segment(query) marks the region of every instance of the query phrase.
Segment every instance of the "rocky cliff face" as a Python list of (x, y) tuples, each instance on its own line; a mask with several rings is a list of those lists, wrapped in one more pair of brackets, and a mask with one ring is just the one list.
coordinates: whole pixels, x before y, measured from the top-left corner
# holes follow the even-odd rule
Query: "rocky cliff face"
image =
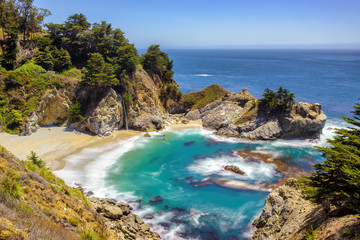
[(143, 70), (137, 69), (133, 76), (133, 86), (130, 91), (134, 98), (128, 109), (129, 127), (136, 130), (145, 131), (150, 130), (148, 131), (158, 130), (164, 127), (167, 117), (166, 111), (164, 106), (160, 99), (161, 90), (164, 88), (164, 85), (159, 77), (155, 75), (151, 77)]
[(279, 138), (295, 138), (299, 137), (306, 138), (318, 138), (320, 135), (326, 120), (326, 116), (321, 110), (321, 105), (317, 103), (313, 104), (305, 103), (299, 103), (294, 105), (290, 113), (279, 115), (271, 115), (261, 114), (257, 106), (257, 101), (254, 97), (250, 95), (246, 88), (241, 93), (232, 93), (213, 102), (200, 109), (195, 109), (188, 112), (185, 117), (191, 120), (201, 119), (205, 127), (216, 130), (216, 134), (255, 140), (273, 140)]
[(277, 188), (266, 197), (265, 205), (261, 214), (253, 223), (256, 230), (252, 238), (254, 240), (291, 239), (358, 239), (360, 236), (360, 215), (346, 215), (335, 217), (334, 214), (335, 210), (321, 205), (317, 205), (307, 200), (303, 199), (301, 190), (295, 179), (292, 178), (287, 180), (286, 184)]

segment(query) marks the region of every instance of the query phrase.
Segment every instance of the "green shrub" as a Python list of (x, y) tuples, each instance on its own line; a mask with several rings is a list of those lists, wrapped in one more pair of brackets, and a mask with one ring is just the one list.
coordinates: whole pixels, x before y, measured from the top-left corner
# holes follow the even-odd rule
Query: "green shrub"
[(96, 234), (92, 231), (88, 229), (85, 229), (80, 235), (80, 237), (84, 240), (98, 240), (98, 238)]
[(15, 133), (19, 132), (20, 128), (21, 127), (23, 123), (23, 119), (22, 115), (18, 110), (6, 108), (2, 108), (4, 109), (0, 109), (0, 113), (2, 124), (3, 122), (2, 130), (3, 130), (10, 133)]
[(68, 220), (69, 224), (75, 227), (77, 227), (79, 225), (80, 221), (79, 219), (74, 217), (70, 217)]
[(9, 172), (8, 173), (6, 176), (5, 175), (1, 182), (1, 188), (4, 192), (7, 195), (16, 198), (20, 198), (22, 194), (22, 187), (20, 183), (18, 181), (13, 173)]
[(45, 162), (37, 156), (35, 152), (33, 151), (32, 150), (29, 156), (27, 156), (27, 158), (28, 160), (32, 162), (32, 163), (40, 168), (44, 167), (45, 166)]
[(72, 68), (72, 69), (65, 71), (62, 73), (60, 74), (67, 77), (71, 77), (79, 79), (83, 78), (82, 77), (82, 71), (76, 68)]
[(317, 230), (311, 225), (309, 229), (307, 230), (303, 230), (304, 236), (305, 234), (305, 239), (308, 240), (315, 240), (316, 238)]
[(42, 73), (45, 73), (46, 71), (45, 69), (40, 66), (30, 62), (28, 63), (27, 63), (14, 70), (15, 73), (24, 73), (28, 74), (32, 76), (37, 76)]

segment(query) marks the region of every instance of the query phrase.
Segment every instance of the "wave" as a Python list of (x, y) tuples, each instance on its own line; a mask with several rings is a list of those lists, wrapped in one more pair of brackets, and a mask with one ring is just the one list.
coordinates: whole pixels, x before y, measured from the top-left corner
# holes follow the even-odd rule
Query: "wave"
[[(261, 161), (257, 162), (250, 162), (244, 161), (241, 157), (228, 155), (223, 155), (212, 158), (207, 158), (198, 160), (193, 164), (186, 167), (190, 171), (199, 174), (199, 175), (209, 177), (207, 176), (215, 175), (234, 178), (234, 179), (249, 180), (257, 182), (272, 182), (277, 175), (279, 174), (275, 171), (276, 167), (274, 164), (267, 164)], [(232, 172), (224, 170), (225, 165), (234, 165), (246, 173), (243, 175), (236, 174)]]
[(215, 75), (207, 74), (193, 74), (193, 76), (202, 77), (210, 77)]
[(100, 196), (110, 196), (109, 191), (105, 187), (104, 180), (106, 176), (106, 172), (122, 155), (138, 146), (135, 146), (135, 142), (140, 137), (136, 136), (126, 140), (99, 147), (83, 149), (80, 153), (69, 156), (65, 158), (66, 164), (64, 168), (53, 173), (61, 178), (69, 185), (74, 186), (77, 184), (84, 184), (84, 188), (93, 192)]

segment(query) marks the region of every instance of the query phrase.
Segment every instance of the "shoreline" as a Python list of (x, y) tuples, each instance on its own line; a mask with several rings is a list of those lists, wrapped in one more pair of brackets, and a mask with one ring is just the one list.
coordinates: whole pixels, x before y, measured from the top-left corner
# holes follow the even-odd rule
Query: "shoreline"
[[(119, 130), (114, 132), (109, 136), (103, 137), (99, 137), (86, 132), (80, 132), (72, 128), (66, 127), (51, 126), (47, 127), (40, 127), (34, 134), (27, 136), (14, 135), (3, 132), (0, 133), (0, 144), (21, 160), (25, 160), (30, 154), (32, 150), (41, 158), (52, 171), (57, 171), (63, 169), (66, 164), (66, 157), (79, 153), (86, 148), (90, 148), (99, 147), (122, 140), (127, 140), (133, 137), (142, 135), (144, 132), (132, 130)], [(172, 123), (166, 126), (165, 130), (179, 130), (198, 127), (202, 127), (201, 121), (191, 121), (188, 123)]]

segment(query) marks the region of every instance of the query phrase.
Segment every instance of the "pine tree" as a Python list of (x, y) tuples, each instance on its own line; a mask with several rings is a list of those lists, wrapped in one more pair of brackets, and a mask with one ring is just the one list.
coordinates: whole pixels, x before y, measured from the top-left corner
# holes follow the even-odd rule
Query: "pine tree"
[(87, 66), (85, 71), (84, 72), (84, 78), (82, 82), (85, 84), (94, 86), (99, 87), (114, 86), (119, 85), (119, 81), (116, 77), (114, 72), (114, 68), (108, 63), (106, 63), (103, 57), (100, 53), (93, 53), (87, 63)]
[(309, 180), (308, 184), (310, 187), (305, 190), (307, 197), (317, 202), (323, 202), (324, 200), (328, 200), (336, 206), (348, 208), (350, 210), (355, 213), (360, 213), (360, 103), (356, 103), (354, 107), (354, 111), (350, 111), (355, 114), (352, 119), (347, 117), (343, 117), (345, 121), (352, 125), (350, 126), (352, 127), (335, 130), (336, 136), (332, 139), (327, 140), (331, 146), (327, 147), (317, 147), (318, 150), (322, 152), (324, 157), (326, 158), (322, 164), (315, 164), (315, 172), (308, 178)]

